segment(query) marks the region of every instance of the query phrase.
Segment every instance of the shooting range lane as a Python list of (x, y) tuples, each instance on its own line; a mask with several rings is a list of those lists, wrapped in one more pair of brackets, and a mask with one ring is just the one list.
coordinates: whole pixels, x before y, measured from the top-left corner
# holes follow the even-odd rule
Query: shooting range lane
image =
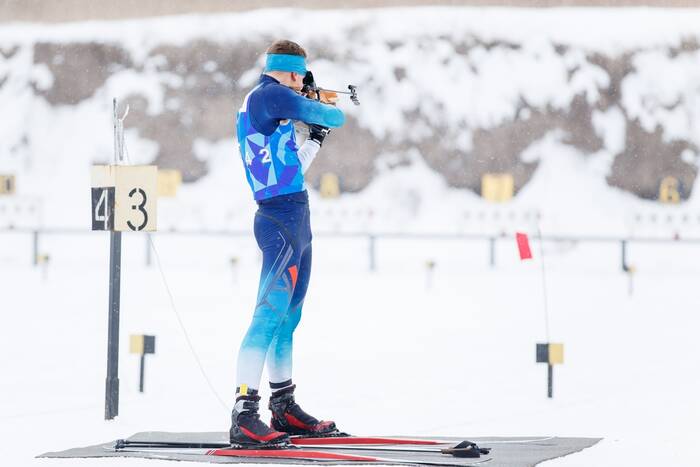
[[(492, 447), (491, 453), (478, 459), (458, 458), (437, 453), (417, 452), (390, 452), (379, 450), (358, 451), (339, 448), (331, 451), (344, 454), (402, 459), (419, 462), (424, 461), (467, 466), (488, 458), (493, 458), (486, 463), (490, 467), (531, 467), (547, 460), (572, 454), (594, 445), (601, 439), (595, 438), (568, 438), (534, 436), (530, 437), (481, 437), (473, 438), (439, 437), (438, 439), (446, 441), (447, 445), (454, 445), (465, 439), (475, 442), (481, 447)], [(158, 449), (151, 452), (118, 452), (114, 450), (115, 440), (102, 444), (42, 454), (38, 457), (60, 458), (134, 457), (184, 461), (239, 464), (244, 463), (303, 464), (318, 464), (319, 461), (296, 459), (237, 458), (210, 456), (198, 454), (183, 454), (181, 449), (178, 453), (167, 453), (168, 449)], [(183, 433), (153, 432), (141, 432), (130, 437), (127, 441), (154, 442), (197, 443), (228, 443), (227, 433), (217, 432)], [(326, 464), (352, 464), (352, 461), (322, 461)], [(192, 452), (202, 452), (200, 449)], [(314, 450), (313, 446), (307, 448)]]

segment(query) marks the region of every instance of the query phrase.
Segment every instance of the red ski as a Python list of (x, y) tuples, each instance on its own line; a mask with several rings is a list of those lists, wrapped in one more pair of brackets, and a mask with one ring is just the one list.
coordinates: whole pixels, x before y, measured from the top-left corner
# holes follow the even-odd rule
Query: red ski
[[(367, 437), (345, 436), (334, 436), (330, 437), (292, 437), (290, 448), (302, 448), (305, 454), (311, 452), (318, 459), (327, 459), (328, 450), (377, 451), (413, 453), (436, 453), (458, 457), (478, 458), (482, 454), (489, 454), (490, 448), (479, 448), (476, 444), (466, 440), (454, 445), (454, 440), (422, 439), (412, 438)], [(246, 453), (252, 453), (263, 452), (270, 453), (268, 457), (285, 457), (281, 452), (288, 452), (289, 448), (281, 446), (276, 450), (268, 448), (250, 447), (233, 447), (223, 443), (198, 443), (119, 440), (114, 447), (118, 450), (128, 448), (175, 448), (198, 449), (208, 448), (207, 455), (226, 455), (221, 453), (231, 452), (230, 456), (246, 457)], [(296, 458), (306, 458), (301, 451), (297, 450), (292, 455)], [(325, 451), (319, 458), (319, 451), (306, 451), (306, 447)], [(347, 458), (346, 460), (359, 460)]]
[(279, 458), (292, 458), (296, 459), (319, 460), (354, 461), (375, 462), (379, 460), (373, 457), (353, 455), (324, 451), (285, 449), (214, 449), (207, 452), (206, 455), (231, 457)]
[(437, 445), (450, 444), (452, 441), (424, 439), (394, 438), (381, 437), (338, 436), (340, 437), (291, 437), (292, 444), (302, 446), (337, 445)]
[(361, 463), (374, 463), (398, 465), (418, 465), (435, 467), (439, 466), (462, 467), (470, 467), (491, 461), (493, 458), (486, 458), (471, 460), (466, 463), (452, 463), (441, 460), (432, 461), (421, 459), (412, 459), (345, 454), (337, 452), (307, 450), (302, 448), (300, 449), (215, 449), (207, 451), (206, 455), (230, 457), (257, 458), (300, 459), (318, 461), (353, 461)]

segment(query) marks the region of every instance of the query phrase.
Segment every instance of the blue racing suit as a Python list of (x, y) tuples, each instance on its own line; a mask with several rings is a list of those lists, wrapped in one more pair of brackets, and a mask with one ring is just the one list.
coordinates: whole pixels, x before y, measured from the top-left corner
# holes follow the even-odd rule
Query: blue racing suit
[(255, 238), (264, 256), (256, 306), (252, 321), (239, 351), (237, 373), (237, 392), (244, 393), (258, 389), (263, 367), (266, 360), (271, 385), (291, 381), (293, 333), (300, 319), (311, 270), (311, 235), (308, 198), (304, 183), (304, 172), (320, 147), (315, 141), (307, 140), (301, 148), (297, 145), (293, 121), (298, 120), (327, 127), (340, 127), (344, 122), (344, 115), (339, 109), (304, 97), (267, 75), (262, 75), (258, 84), (245, 98), (237, 117), (237, 136), (247, 179), (258, 205), (254, 223)]

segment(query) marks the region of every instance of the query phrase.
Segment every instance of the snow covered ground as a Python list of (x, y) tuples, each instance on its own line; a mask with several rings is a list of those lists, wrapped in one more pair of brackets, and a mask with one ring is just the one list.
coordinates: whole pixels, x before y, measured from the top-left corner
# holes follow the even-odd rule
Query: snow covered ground
[[(317, 238), (312, 283), (297, 341), (295, 376), (303, 405), (354, 433), (476, 436), (519, 435), (602, 436), (606, 440), (587, 451), (549, 463), (556, 466), (697, 465), (700, 457), (694, 446), (700, 414), (700, 344), (696, 338), (700, 300), (695, 292), (700, 254), (696, 246), (634, 246), (630, 255), (639, 268), (632, 297), (628, 295), (628, 278), (618, 270), (618, 247), (582, 244), (568, 249), (546, 244), (552, 341), (565, 343), (565, 364), (555, 369), (555, 398), (546, 399), (546, 367), (534, 363), (534, 344), (545, 339), (538, 261), (519, 263), (513, 240), (499, 243), (499, 267), (487, 269), (487, 248), (482, 243), (385, 241), (378, 244), (378, 272), (368, 273), (365, 241)], [(207, 386), (187, 346), (156, 267), (146, 268), (143, 259), (143, 237), (126, 236), (124, 247), (120, 375), (122, 391), (120, 414), (116, 421), (103, 422), (107, 299), (107, 235), (96, 233), (81, 238), (49, 237), (43, 245), (53, 258), (46, 277), (28, 264), (29, 237), (4, 234), (0, 246), (3, 314), (0, 431), (5, 466), (46, 465), (61, 461), (31, 459), (42, 452), (96, 443), (148, 430), (211, 431), (228, 429), (228, 413)], [(254, 303), (258, 258), (252, 240), (156, 237), (156, 244), (179, 312), (205, 370), (219, 396), (229, 406), (233, 392), (236, 351)], [(138, 394), (138, 357), (127, 354), (129, 334), (147, 333), (157, 335), (157, 355), (147, 357), (146, 394)], [(70, 461), (70, 465), (154, 465), (150, 462), (130, 460)], [(431, 288), (427, 286), (425, 259), (437, 260)], [(237, 274), (227, 262), (234, 255), (240, 259)]]

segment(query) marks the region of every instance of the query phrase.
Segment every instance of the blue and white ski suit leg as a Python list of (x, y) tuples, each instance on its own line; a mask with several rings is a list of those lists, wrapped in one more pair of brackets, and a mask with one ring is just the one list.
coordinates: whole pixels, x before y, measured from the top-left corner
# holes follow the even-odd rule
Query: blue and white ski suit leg
[(344, 124), (344, 115), (338, 108), (303, 97), (268, 75), (262, 75), (259, 84), (247, 95), (237, 116), (237, 136), (248, 183), (259, 206), (255, 219), (255, 237), (263, 255), (263, 263), (256, 306), (251, 324), (240, 347), (237, 370), (237, 391), (258, 390), (264, 365), (267, 360), (270, 383), (280, 383), (291, 379), (293, 334), (300, 320), (311, 271), (311, 236), (308, 199), (303, 175), (321, 146), (317, 142), (307, 139), (301, 147), (297, 146), (294, 120), (335, 128)]

